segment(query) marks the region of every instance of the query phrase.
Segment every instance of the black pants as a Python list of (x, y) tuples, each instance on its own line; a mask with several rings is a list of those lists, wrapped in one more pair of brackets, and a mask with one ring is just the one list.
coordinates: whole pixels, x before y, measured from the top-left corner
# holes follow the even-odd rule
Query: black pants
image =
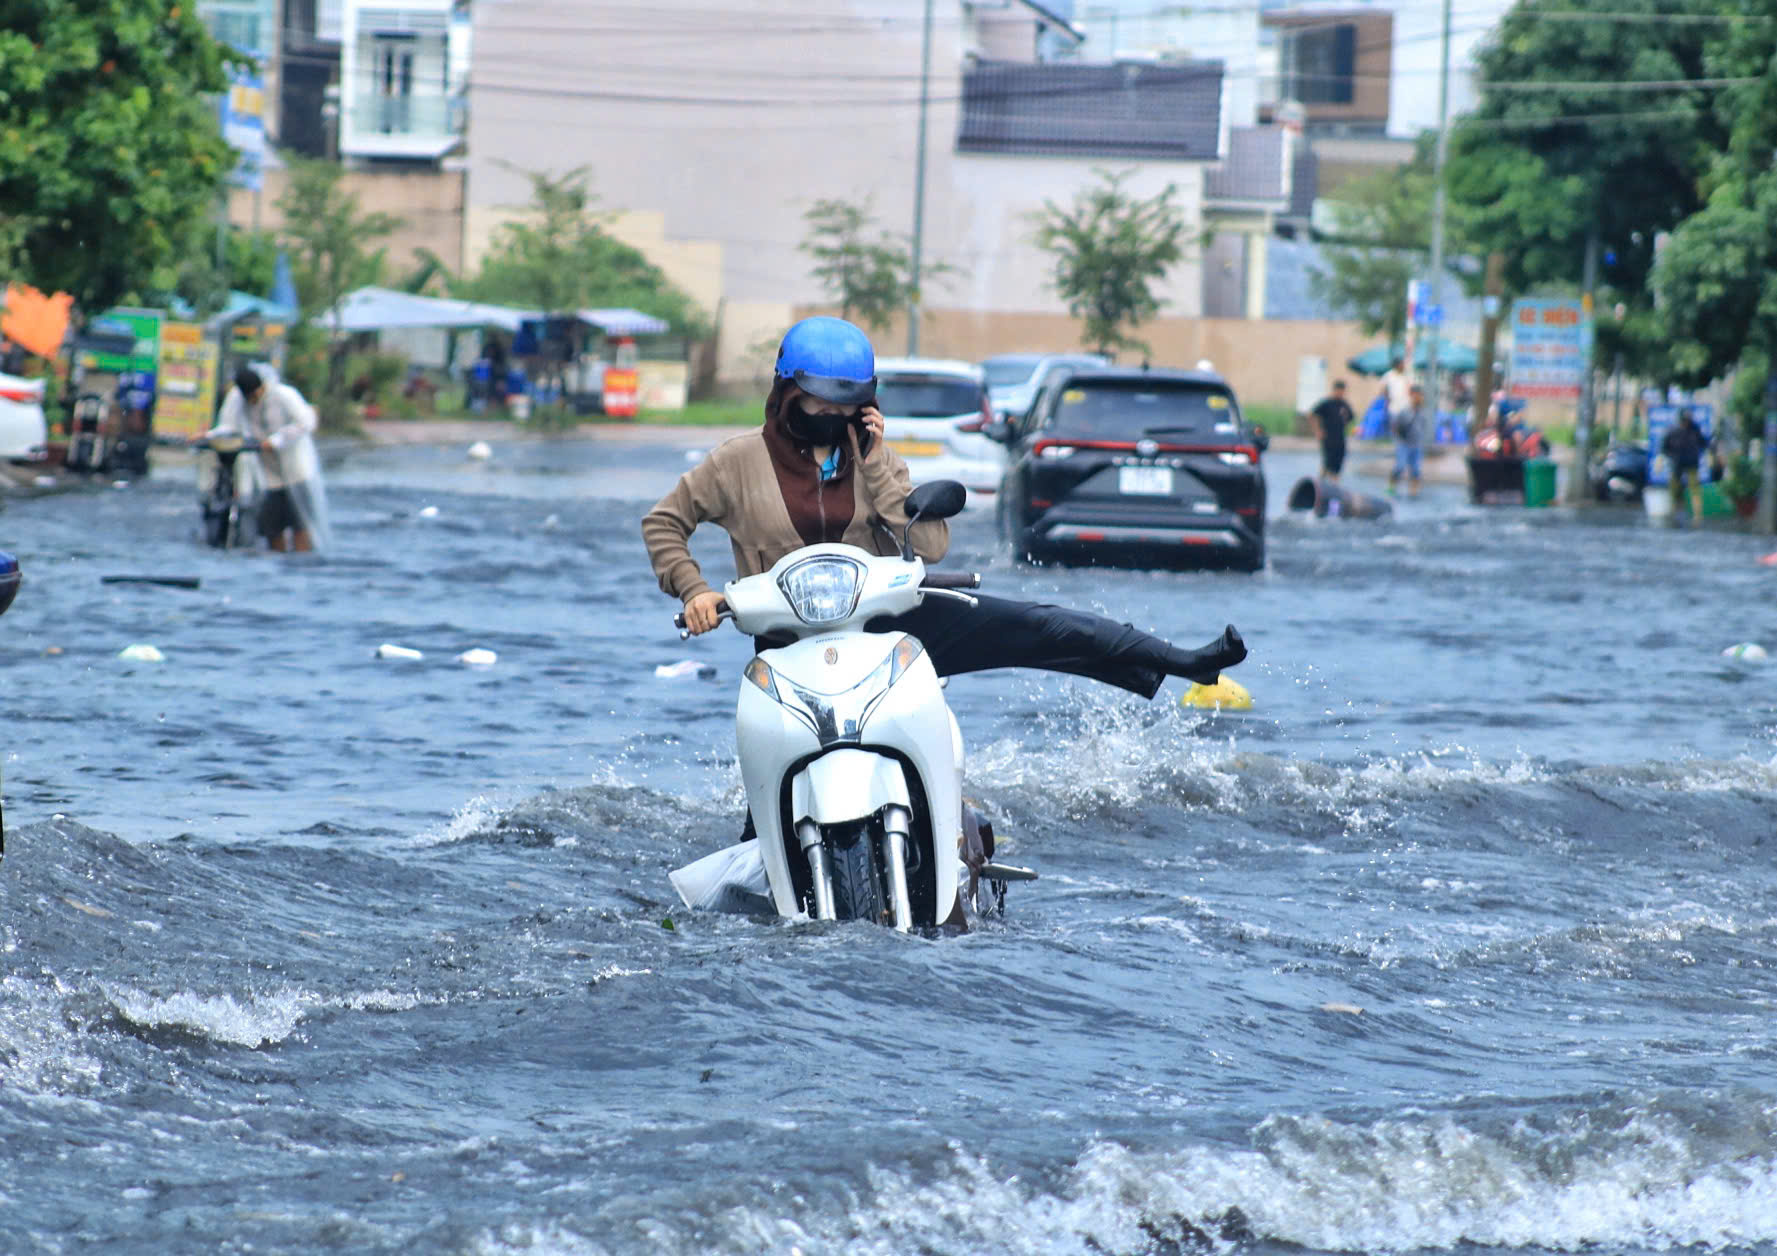
[(1057, 606), (975, 595), (976, 606), (939, 594), (932, 594), (916, 609), (903, 615), (872, 620), (867, 626), (872, 631), (901, 630), (920, 639), (940, 677), (1003, 667), (1025, 667), (1083, 676), (1152, 698), (1168, 675), (1182, 676), (1204, 683), (1214, 683), (1221, 668), (1233, 666), (1246, 656), (1245, 646), (1231, 625), (1216, 642), (1196, 650), (1182, 650), (1158, 637), (1104, 617)]
[[(1153, 635), (1104, 617), (1047, 604), (1028, 603), (973, 594), (975, 605), (934, 593), (911, 613), (868, 621), (868, 631), (905, 631), (920, 640), (940, 677), (1003, 667), (1026, 667), (1078, 675), (1129, 690), (1151, 699), (1169, 674), (1213, 685), (1222, 668), (1234, 666), (1248, 655), (1239, 633), (1230, 624), (1216, 641), (1195, 650), (1182, 650)], [(749, 808), (741, 840), (753, 840), (757, 836)], [(756, 648), (762, 651), (787, 642), (757, 636)]]
[(1322, 461), (1324, 472), (1335, 476), (1341, 473), (1346, 455), (1346, 444), (1344, 438), (1336, 440), (1322, 439)]

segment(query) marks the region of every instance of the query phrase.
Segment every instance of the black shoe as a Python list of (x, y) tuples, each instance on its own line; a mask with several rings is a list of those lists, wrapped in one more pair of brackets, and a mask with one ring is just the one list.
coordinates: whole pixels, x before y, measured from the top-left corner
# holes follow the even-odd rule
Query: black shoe
[(1216, 641), (1193, 651), (1177, 650), (1172, 673), (1202, 684), (1211, 685), (1216, 683), (1222, 670), (1240, 664), (1248, 655), (1248, 650), (1238, 630), (1230, 623)]

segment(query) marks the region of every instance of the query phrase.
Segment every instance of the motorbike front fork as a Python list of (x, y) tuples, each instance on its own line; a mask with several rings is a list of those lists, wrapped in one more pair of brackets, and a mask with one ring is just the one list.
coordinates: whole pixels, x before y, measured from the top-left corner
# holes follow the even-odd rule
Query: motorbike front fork
[[(906, 808), (892, 805), (883, 809), (883, 849), (888, 877), (888, 889), (896, 930), (905, 932), (911, 929), (911, 903), (907, 874), (907, 855), (911, 817)], [(815, 900), (815, 918), (823, 920), (835, 919), (831, 872), (818, 826), (811, 820), (804, 820), (797, 827), (798, 839), (807, 859)]]

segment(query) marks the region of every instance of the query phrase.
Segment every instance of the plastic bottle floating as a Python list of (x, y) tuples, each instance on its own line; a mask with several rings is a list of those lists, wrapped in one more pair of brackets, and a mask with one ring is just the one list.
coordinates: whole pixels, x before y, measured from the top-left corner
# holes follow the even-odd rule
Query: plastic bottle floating
[(1756, 643), (1744, 642), (1729, 646), (1722, 651), (1722, 656), (1748, 662), (1765, 662), (1769, 657), (1766, 648)]
[(469, 446), (467, 452), (467, 457), (472, 460), (486, 460), (492, 457), (492, 448), (487, 442), (478, 440)]
[(1224, 676), (1213, 685), (1193, 683), (1180, 700), (1181, 706), (1202, 709), (1225, 710), (1248, 710), (1252, 708), (1253, 702), (1251, 695), (1242, 685)]
[(382, 643), (376, 650), (376, 657), (380, 659), (411, 660), (419, 660), (423, 658), (423, 653), (418, 650), (390, 643)]
[(489, 667), (496, 663), (498, 657), (495, 651), (477, 647), (465, 651), (457, 656), (455, 661), (466, 666), (475, 667)]

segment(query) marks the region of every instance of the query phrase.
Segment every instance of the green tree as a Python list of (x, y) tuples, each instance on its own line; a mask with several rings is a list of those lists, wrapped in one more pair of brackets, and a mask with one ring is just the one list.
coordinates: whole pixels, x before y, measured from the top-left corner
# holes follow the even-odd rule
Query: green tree
[[(1597, 20), (1574, 20), (1572, 0), (1519, 0), (1477, 55), (1484, 91), (1479, 107), (1454, 127), (1447, 173), (1450, 202), (1462, 209), (1467, 237), (1477, 251), (1505, 253), (1507, 293), (1524, 293), (1549, 285), (1571, 287), (1582, 281), (1588, 243), (1598, 250), (1602, 306), (1623, 302), (1630, 311), (1648, 310), (1655, 239), (1701, 206), (1700, 180), (1726, 136), (1712, 105), (1713, 88), (1684, 85), (1711, 78), (1710, 64), (1720, 28), (1710, 23), (1655, 21), (1670, 9), (1662, 0), (1621, 0)], [(1630, 371), (1645, 371), (1658, 356), (1658, 345), (1626, 336), (1609, 345), (1623, 350)]]
[[(1311, 289), (1338, 309), (1356, 318), (1367, 334), (1385, 334), (1391, 343), (1400, 343), (1405, 334), (1407, 283), (1424, 272), (1430, 252), (1435, 173), (1432, 135), (1421, 139), (1414, 161), (1400, 168), (1373, 173), (1342, 185), (1330, 200), (1334, 225), (1323, 253), (1327, 268), (1310, 273)], [(1447, 215), (1446, 257), (1454, 256), (1461, 248), (1454, 215)]]
[(235, 159), (220, 135), (214, 97), (227, 87), (226, 66), (235, 58), (212, 39), (185, 0), (0, 0), (0, 264), (41, 289), (68, 291), (83, 310), (103, 309), (131, 290), (170, 289), (192, 225), (215, 210), (219, 189)]
[(1073, 315), (1083, 320), (1083, 345), (1108, 355), (1123, 347), (1148, 351), (1148, 346), (1132, 334), (1134, 328), (1157, 313), (1162, 303), (1151, 289), (1185, 253), (1186, 224), (1172, 184), (1147, 199), (1132, 196), (1123, 186), (1133, 171), (1114, 172), (1099, 169), (1099, 184), (1081, 191), (1066, 210), (1049, 200), (1037, 215), (1036, 244), (1055, 257), (1051, 285)]
[(919, 276), (914, 275), (910, 244), (906, 238), (878, 228), (869, 201), (861, 205), (835, 199), (817, 200), (803, 215), (808, 228), (799, 249), (813, 259), (812, 273), (840, 309), (841, 317), (858, 322), (878, 332), (886, 328), (893, 317), (919, 302), (923, 283), (955, 272), (956, 268), (946, 263), (921, 264)]
[[(276, 234), (269, 232), (230, 227), (225, 239), (225, 267), (217, 268), (212, 240), (194, 238), (192, 247), (176, 276), (173, 292), (196, 310), (199, 317), (207, 317), (223, 310), (231, 290), (239, 290), (267, 297), (275, 281), (279, 249)], [(208, 228), (199, 234), (207, 237), (213, 234), (213, 229)]]
[(1672, 234), (1655, 270), (1654, 280), (1671, 345), (1674, 381), (1695, 386), (1724, 376), (1753, 359), (1763, 364), (1777, 358), (1777, 205), (1777, 172), (1771, 164), (1772, 135), (1777, 133), (1777, 0), (1760, 0), (1748, 6), (1748, 16), (1763, 18), (1737, 25), (1715, 45), (1710, 69), (1719, 78), (1744, 80), (1722, 93), (1715, 107), (1731, 131), (1710, 172), (1708, 204), (1684, 220)]
[[(688, 341), (710, 335), (709, 317), (640, 252), (603, 229), (608, 215), (596, 210), (588, 168), (581, 167), (556, 175), (545, 172), (524, 172), (532, 190), (529, 216), (502, 226), (474, 278), (454, 285), (455, 290), (472, 299), (512, 305), (559, 317), (584, 308), (631, 308), (661, 318)], [(546, 347), (546, 371), (558, 385), (566, 365), (584, 352), (583, 326), (570, 323), (567, 340)]]
[(387, 213), (362, 211), (357, 197), (340, 185), (345, 171), (338, 164), (315, 160), (291, 159), (289, 183), (277, 203), (284, 220), (279, 239), (289, 251), (300, 305), (300, 324), (292, 334), (300, 347), (313, 338), (309, 330), (318, 323), (326, 354), (327, 370), (318, 410), (324, 426), (345, 423), (345, 371), (348, 339), (327, 325), (326, 318), (351, 291), (380, 281), (386, 250), (371, 247), (403, 225), (403, 220)]

